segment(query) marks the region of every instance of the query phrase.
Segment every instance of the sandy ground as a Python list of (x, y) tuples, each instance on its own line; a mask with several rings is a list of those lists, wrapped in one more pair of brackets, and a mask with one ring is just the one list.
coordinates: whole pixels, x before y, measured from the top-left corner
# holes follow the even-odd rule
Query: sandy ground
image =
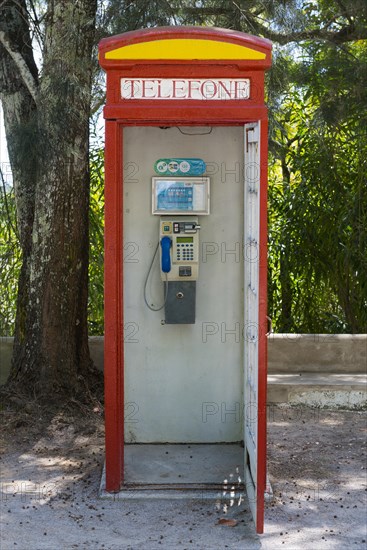
[[(269, 432), (268, 459), (269, 474), (275, 498), (267, 504), (264, 535), (256, 535), (246, 501), (229, 506), (224, 502), (217, 504), (203, 500), (121, 501), (100, 500), (98, 493), (104, 457), (103, 418), (99, 406), (81, 406), (75, 403), (60, 410), (48, 411), (38, 406), (24, 407), (5, 406), (2, 411), (1, 464), (1, 550), (18, 549), (88, 549), (92, 550), (143, 549), (260, 549), (278, 550), (284, 548), (308, 550), (366, 548), (367, 489), (366, 484), (366, 412), (331, 411), (270, 405), (268, 409)], [(235, 527), (217, 523), (221, 519), (236, 519)]]

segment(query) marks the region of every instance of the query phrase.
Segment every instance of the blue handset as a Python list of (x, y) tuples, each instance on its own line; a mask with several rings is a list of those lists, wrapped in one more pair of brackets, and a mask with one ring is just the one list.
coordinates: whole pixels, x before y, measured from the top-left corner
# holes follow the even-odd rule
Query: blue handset
[(160, 245), (161, 243), (162, 251), (161, 264), (161, 268), (164, 273), (167, 273), (171, 271), (171, 263), (170, 250), (172, 242), (171, 238), (167, 236), (164, 236), (161, 240)]

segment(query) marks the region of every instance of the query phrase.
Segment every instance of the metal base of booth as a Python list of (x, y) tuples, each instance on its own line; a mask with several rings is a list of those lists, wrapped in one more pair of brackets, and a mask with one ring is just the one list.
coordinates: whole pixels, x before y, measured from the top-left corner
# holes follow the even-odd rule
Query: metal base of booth
[(103, 472), (99, 494), (100, 498), (125, 499), (154, 498), (196, 498), (203, 499), (228, 500), (228, 505), (237, 504), (243, 500), (245, 491), (242, 473), (244, 469), (243, 462), (244, 448), (239, 444), (130, 444), (125, 446), (125, 483), (119, 492), (110, 493), (105, 490), (105, 471)]

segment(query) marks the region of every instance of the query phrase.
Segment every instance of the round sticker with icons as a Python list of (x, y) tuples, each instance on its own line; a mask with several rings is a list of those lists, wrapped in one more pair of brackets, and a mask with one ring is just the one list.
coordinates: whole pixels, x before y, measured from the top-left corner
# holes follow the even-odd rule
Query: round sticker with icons
[(161, 174), (164, 173), (166, 173), (168, 169), (168, 165), (166, 161), (162, 160), (156, 163), (156, 171)]
[(190, 163), (188, 161), (184, 160), (180, 162), (179, 167), (179, 168), (182, 173), (188, 173), (190, 170)]
[(177, 173), (179, 169), (179, 165), (178, 162), (174, 161), (171, 161), (168, 165), (168, 169), (170, 173)]

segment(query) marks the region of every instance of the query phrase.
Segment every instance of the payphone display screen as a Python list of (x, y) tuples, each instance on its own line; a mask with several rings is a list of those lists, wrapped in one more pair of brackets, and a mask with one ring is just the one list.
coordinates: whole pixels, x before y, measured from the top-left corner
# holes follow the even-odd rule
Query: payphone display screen
[(193, 243), (193, 237), (177, 237), (176, 240), (177, 243)]

